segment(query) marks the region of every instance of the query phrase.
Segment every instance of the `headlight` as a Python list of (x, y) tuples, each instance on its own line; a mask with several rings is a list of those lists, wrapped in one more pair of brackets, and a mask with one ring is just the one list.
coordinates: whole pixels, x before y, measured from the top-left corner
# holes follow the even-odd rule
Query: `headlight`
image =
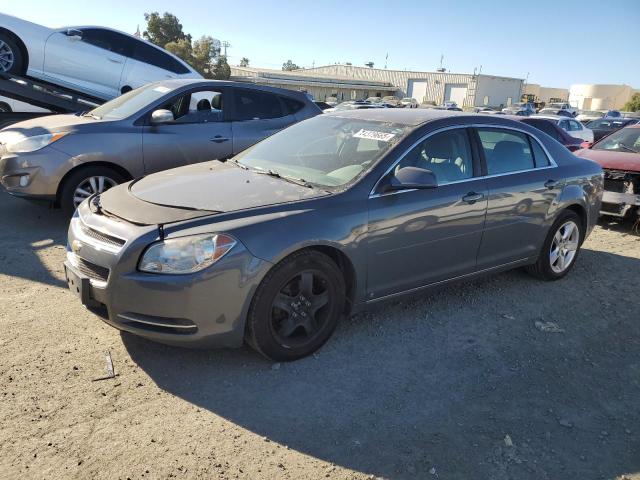
[(36, 151), (55, 142), (66, 135), (67, 135), (67, 131), (62, 133), (46, 134), (27, 137), (16, 138), (6, 143), (5, 146), (7, 152), (14, 153), (24, 153)]
[(177, 274), (186, 274), (199, 271), (211, 265), (220, 259), (235, 246), (236, 241), (233, 237), (223, 234), (204, 234), (164, 240), (150, 246), (141, 257), (138, 268), (140, 271), (152, 273)]

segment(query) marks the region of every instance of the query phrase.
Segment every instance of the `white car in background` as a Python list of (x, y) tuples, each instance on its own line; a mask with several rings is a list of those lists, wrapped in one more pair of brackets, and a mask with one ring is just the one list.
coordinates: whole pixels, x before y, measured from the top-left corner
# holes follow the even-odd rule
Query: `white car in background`
[(584, 124), (592, 120), (603, 118), (605, 114), (605, 112), (594, 110), (580, 110), (578, 114), (575, 118)]
[(576, 119), (558, 115), (543, 115), (537, 114), (532, 116), (532, 118), (543, 118), (551, 121), (567, 132), (571, 136), (575, 138), (579, 138), (587, 142), (592, 143), (594, 140), (594, 134), (592, 130), (586, 127)]
[(578, 113), (578, 109), (571, 106), (569, 103), (565, 102), (556, 102), (545, 105), (545, 108), (556, 109), (565, 111), (575, 117)]
[(108, 28), (93, 26), (83, 26), (52, 29), (4, 14), (0, 14), (0, 72), (28, 76), (69, 88), (106, 100), (151, 82), (174, 78), (203, 78), (195, 70), (179, 58), (152, 44), (136, 37)]
[(39, 107), (20, 101), (16, 100), (6, 97), (0, 96), (0, 113), (17, 112), (39, 112), (43, 113), (50, 112), (49, 110)]

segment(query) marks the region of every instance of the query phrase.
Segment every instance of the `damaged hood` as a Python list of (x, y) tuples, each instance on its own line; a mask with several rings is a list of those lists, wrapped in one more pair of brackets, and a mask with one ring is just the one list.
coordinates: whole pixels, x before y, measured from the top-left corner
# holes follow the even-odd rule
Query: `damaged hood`
[(322, 190), (294, 184), (281, 179), (241, 168), (235, 164), (212, 161), (177, 168), (157, 173), (111, 189), (100, 196), (100, 205), (103, 210), (133, 223), (145, 225), (170, 223), (214, 214), (274, 205), (318, 197), (329, 194)]
[(574, 153), (578, 156), (594, 161), (599, 164), (602, 168), (616, 170), (631, 171), (640, 172), (640, 153), (624, 152), (619, 152), (607, 150), (587, 149), (583, 149)]

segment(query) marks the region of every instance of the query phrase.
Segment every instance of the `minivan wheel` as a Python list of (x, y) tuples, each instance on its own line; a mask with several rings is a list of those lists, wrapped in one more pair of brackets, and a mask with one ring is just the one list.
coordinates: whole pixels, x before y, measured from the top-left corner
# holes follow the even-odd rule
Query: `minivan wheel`
[(345, 305), (345, 283), (341, 272), (331, 258), (319, 252), (311, 250), (303, 250), (288, 257), (275, 266), (267, 275), (258, 288), (253, 299), (247, 319), (246, 340), (253, 348), (266, 357), (275, 361), (292, 361), (309, 355), (317, 350), (329, 339), (336, 327)]
[(72, 215), (76, 208), (87, 198), (95, 193), (101, 193), (126, 180), (124, 177), (116, 171), (110, 168), (98, 166), (96, 167), (88, 167), (80, 169), (73, 173), (65, 182), (61, 191), (60, 198), (60, 205), (67, 215)]
[(5, 73), (18, 74), (22, 73), (24, 61), (21, 52), (13, 38), (5, 33), (0, 32), (0, 72)]
[(579, 253), (583, 238), (583, 228), (582, 223), (579, 217), (575, 212), (567, 210), (558, 217), (550, 229), (536, 263), (527, 268), (530, 273), (539, 278), (547, 280), (556, 280), (565, 276), (573, 268)]

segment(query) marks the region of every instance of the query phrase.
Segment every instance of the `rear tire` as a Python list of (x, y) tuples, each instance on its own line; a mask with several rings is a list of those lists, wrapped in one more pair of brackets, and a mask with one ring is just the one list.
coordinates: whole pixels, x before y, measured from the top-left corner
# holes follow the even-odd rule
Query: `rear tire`
[(94, 193), (101, 193), (118, 184), (123, 182), (127, 179), (112, 168), (100, 166), (89, 166), (80, 169), (72, 173), (65, 181), (62, 187), (59, 199), (60, 206), (67, 215), (71, 216), (81, 201), (88, 197)]
[(8, 104), (4, 102), (0, 102), (0, 113), (11, 113), (12, 111), (11, 106)]
[(26, 69), (25, 60), (22, 53), (13, 37), (4, 32), (0, 32), (0, 73), (5, 73), (18, 75), (23, 73)]
[(288, 257), (276, 265), (265, 277), (256, 291), (247, 317), (246, 340), (254, 349), (264, 356), (274, 361), (292, 361), (309, 355), (316, 351), (330, 338), (344, 310), (345, 302), (345, 283), (341, 271), (332, 259), (324, 254), (313, 250), (303, 250)]
[(584, 229), (580, 217), (574, 212), (570, 210), (564, 210), (557, 218), (550, 229), (541, 249), (537, 262), (525, 268), (531, 275), (544, 280), (551, 281), (560, 279), (567, 275), (576, 263), (584, 236)]

